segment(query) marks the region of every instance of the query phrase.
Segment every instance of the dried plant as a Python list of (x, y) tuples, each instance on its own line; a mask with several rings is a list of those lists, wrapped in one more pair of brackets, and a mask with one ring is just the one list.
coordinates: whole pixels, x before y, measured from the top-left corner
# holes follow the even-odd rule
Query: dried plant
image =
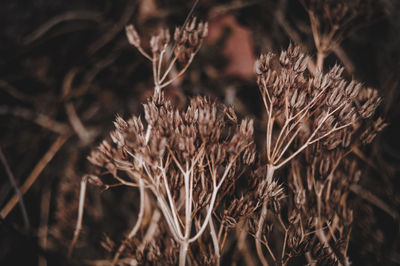
[[(165, 72), (161, 73), (164, 59), (170, 38), (167, 29), (151, 39), (152, 58), (140, 47), (140, 39), (132, 25), (126, 28), (129, 41), (147, 58), (152, 61), (155, 87), (153, 96), (144, 106), (145, 120), (135, 116), (126, 121), (118, 116), (115, 122), (116, 130), (111, 134), (112, 144), (105, 140), (88, 158), (91, 163), (104, 168), (115, 178), (118, 184), (106, 185), (97, 176), (89, 176), (89, 181), (107, 187), (122, 185), (139, 188), (140, 194), (140, 208), (137, 220), (124, 243), (119, 247), (114, 256), (113, 263), (117, 263), (129, 240), (133, 238), (141, 228), (145, 208), (159, 208), (174, 242), (179, 248), (179, 265), (185, 265), (189, 248), (192, 243), (199, 242), (206, 230), (214, 245), (215, 261), (219, 261), (221, 237), (215, 230), (213, 216), (222, 217), (216, 212), (220, 204), (231, 194), (237, 179), (243, 174), (244, 166), (252, 163), (255, 158), (255, 148), (253, 142), (253, 120), (245, 119), (239, 123), (234, 111), (230, 108), (218, 105), (203, 97), (193, 98), (185, 111), (179, 110), (164, 98), (162, 89), (185, 72), (199, 48), (207, 32), (207, 23), (197, 23), (195, 18), (182, 29), (176, 28), (174, 36), (175, 42), (174, 55)], [(182, 70), (175, 76), (166, 81), (166, 79), (176, 61), (184, 64)], [(218, 231), (222, 232), (225, 223), (221, 223)], [(153, 199), (145, 195), (148, 191), (152, 193)], [(125, 177), (121, 177), (121, 171)]]
[[(301, 52), (299, 47), (289, 46), (288, 50), (282, 51), (279, 56), (273, 53), (262, 55), (257, 63), (258, 82), (267, 115), (265, 152), (267, 161), (267, 173), (265, 177), (268, 182), (272, 182), (275, 171), (291, 164), (288, 183), (293, 195), (289, 201), (288, 226), (284, 223), (279, 209), (274, 211), (284, 232), (284, 238), (281, 258), (275, 256), (263, 235), (269, 202), (264, 202), (257, 225), (256, 236), (257, 252), (264, 265), (268, 264), (262, 248), (263, 241), (274, 262), (286, 264), (290, 253), (285, 254), (286, 246), (290, 244), (295, 251), (306, 240), (305, 235), (314, 232), (323, 248), (329, 251), (334, 261), (339, 261), (344, 264), (348, 263), (345, 249), (333, 249), (329, 244), (330, 238), (348, 241), (349, 235), (345, 235), (344, 224), (349, 234), (351, 221), (351, 211), (346, 208), (346, 198), (349, 191), (349, 185), (357, 180), (354, 165), (348, 175), (336, 171), (343, 158), (349, 153), (357, 141), (354, 137), (359, 133), (363, 142), (368, 142), (367, 134), (372, 138), (385, 126), (380, 118), (371, 128), (365, 125), (370, 120), (381, 100), (378, 96), (376, 90), (365, 88), (359, 83), (354, 81), (348, 82), (341, 76), (343, 71), (339, 66), (335, 66), (325, 74), (321, 73), (314, 76), (307, 70), (307, 56)], [(302, 206), (308, 202), (312, 203), (301, 212)], [(324, 233), (325, 226), (329, 228), (328, 234)], [(308, 225), (310, 232), (305, 229)], [(316, 207), (314, 216), (312, 211)], [(303, 152), (304, 156), (298, 156)], [(336, 232), (340, 232), (338, 237)]]
[[(112, 141), (104, 140), (88, 158), (91, 163), (106, 171), (101, 174), (85, 176), (82, 181), (78, 220), (74, 237), (70, 247), (70, 255), (80, 233), (83, 213), (86, 182), (109, 189), (120, 185), (139, 190), (139, 209), (135, 223), (123, 242), (118, 247), (108, 237), (102, 245), (113, 254), (112, 265), (126, 263), (159, 265), (192, 264), (219, 265), (227, 239), (238, 241), (227, 235), (231, 229), (241, 227), (254, 235), (257, 255), (263, 265), (274, 264), (285, 265), (299, 256), (311, 263), (350, 265), (347, 253), (352, 221), (352, 210), (346, 205), (350, 187), (358, 181), (360, 174), (356, 161), (349, 155), (361, 144), (369, 143), (386, 125), (381, 118), (374, 121), (374, 113), (381, 101), (376, 90), (364, 87), (361, 83), (354, 81), (349, 82), (342, 76), (343, 68), (335, 66), (325, 73), (310, 71), (308, 67), (309, 57), (293, 44), (279, 54), (271, 53), (261, 55), (256, 64), (257, 81), (266, 112), (265, 146), (264, 153), (256, 153), (253, 137), (253, 120), (245, 118), (240, 121), (232, 108), (199, 96), (190, 99), (186, 108), (178, 109), (164, 95), (163, 89), (186, 72), (207, 33), (207, 24), (193, 20), (175, 31), (174, 38), (175, 44), (171, 45), (169, 30), (163, 30), (150, 41), (151, 55), (143, 49), (139, 35), (132, 25), (125, 28), (129, 42), (153, 63), (154, 95), (144, 103), (144, 119), (135, 115), (126, 120), (118, 115), (114, 123), (115, 129), (110, 135)], [(285, 169), (288, 178), (278, 183), (277, 170)], [(106, 175), (112, 175), (114, 182), (107, 182)], [(243, 252), (252, 252), (238, 247)]]
[[(199, 97), (193, 98), (185, 111), (176, 110), (170, 103), (161, 96), (160, 101), (152, 99), (144, 105), (145, 113), (145, 122), (136, 116), (126, 121), (118, 117), (115, 123), (116, 129), (111, 135), (114, 145), (104, 141), (97, 150), (92, 153), (89, 159), (93, 164), (106, 168), (120, 184), (135, 187), (139, 187), (141, 195), (141, 205), (137, 224), (131, 232), (129, 238), (133, 237), (139, 229), (145, 206), (149, 206), (149, 202), (144, 202), (144, 189), (151, 191), (165, 219), (172, 237), (180, 246), (180, 264), (184, 265), (189, 244), (198, 240), (209, 226), (212, 239), (217, 238), (216, 232), (212, 230), (214, 221), (212, 217), (219, 204), (228, 194), (243, 170), (243, 165), (252, 163), (255, 156), (254, 145), (252, 140), (253, 126), (251, 120), (243, 120), (240, 124), (231, 120), (235, 114), (228, 109), (223, 112), (217, 111), (217, 106), (205, 98)], [(125, 179), (119, 176), (120, 170), (129, 178)], [(215, 242), (216, 255), (220, 245)]]
[[(171, 36), (168, 29), (164, 29), (160, 30), (159, 34), (150, 38), (151, 55), (143, 49), (140, 37), (133, 25), (126, 26), (126, 33), (129, 43), (138, 49), (141, 54), (152, 62), (152, 66), (154, 82), (154, 92), (159, 94), (163, 88), (171, 84), (175, 80), (183, 75), (190, 65), (194, 57), (199, 50), (205, 37), (207, 36), (208, 30), (208, 24), (203, 22), (197, 23), (197, 19), (194, 18), (181, 28), (177, 27), (174, 32), (173, 38), (174, 42), (173, 47), (171, 47)], [(178, 63), (182, 66), (178, 73), (171, 78), (167, 79), (175, 65)], [(169, 53), (173, 52), (173, 58), (170, 58)]]
[(370, 16), (371, 18), (373, 8), (370, 8), (378, 1), (342, 0), (299, 0), (305, 8), (309, 16), (315, 47), (317, 50), (317, 54), (316, 65), (319, 70), (323, 70), (323, 64), (324, 60), (342, 41), (347, 34), (367, 21)]
[[(89, 2), (34, 1), (29, 5), (3, 4), (4, 31), (0, 32), (3, 70), (0, 79), (0, 113), (3, 124), (0, 158), (4, 174), (11, 178), (0, 187), (2, 247), (0, 265), (168, 265), (391, 265), (399, 262), (400, 224), (398, 183), (400, 150), (397, 128), (393, 126), (377, 139), (389, 120), (394, 125), (399, 119), (399, 76), (394, 74), (398, 68), (399, 16), (395, 0), (201, 1), (195, 0), (182, 26), (161, 30), (157, 25), (174, 25), (191, 3), (187, 1), (124, 1)], [(196, 13), (210, 20), (210, 24), (192, 17)], [(378, 91), (368, 86), (382, 87)]]

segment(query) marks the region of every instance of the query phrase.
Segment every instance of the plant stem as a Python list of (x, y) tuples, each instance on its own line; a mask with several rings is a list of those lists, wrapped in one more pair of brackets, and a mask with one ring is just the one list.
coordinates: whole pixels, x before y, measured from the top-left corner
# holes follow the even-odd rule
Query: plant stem
[(186, 257), (188, 249), (188, 241), (183, 241), (185, 242), (182, 242), (180, 247), (179, 262), (179, 266), (185, 266), (186, 261)]
[[(256, 246), (257, 254), (261, 262), (264, 266), (269, 266), (268, 262), (263, 253), (261, 243), (261, 239), (263, 231), (263, 227), (266, 219), (267, 213), (267, 201), (264, 201), (263, 206), (262, 204), (262, 209), (260, 217), (256, 234)], [(275, 167), (273, 165), (269, 164), (267, 166), (267, 182), (269, 183), (272, 181), (273, 175), (275, 171)]]
[(220, 264), (220, 249), (219, 245), (218, 240), (214, 226), (212, 217), (210, 217), (209, 221), (210, 231), (211, 237), (213, 242), (215, 253), (217, 260), (216, 265), (219, 266)]

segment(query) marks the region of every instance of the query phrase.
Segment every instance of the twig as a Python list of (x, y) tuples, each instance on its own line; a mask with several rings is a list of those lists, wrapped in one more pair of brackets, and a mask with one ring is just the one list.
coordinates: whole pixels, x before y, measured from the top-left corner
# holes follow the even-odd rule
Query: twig
[(85, 199), (88, 176), (84, 176), (81, 181), (81, 183), (79, 199), (78, 216), (73, 238), (69, 246), (68, 253), (68, 257), (70, 258), (74, 249), (76, 243), (79, 237), (80, 232), (82, 227), (82, 222), (83, 218), (84, 210)]
[(70, 127), (68, 125), (54, 120), (48, 116), (43, 114), (36, 114), (32, 111), (28, 109), (20, 107), (17, 107), (11, 108), (7, 106), (0, 106), (0, 115), (11, 115), (22, 118), (29, 121), (32, 121), (42, 127), (61, 135), (63, 135), (69, 132), (70, 131)]
[(388, 214), (395, 220), (399, 219), (399, 213), (386, 204), (385, 202), (373, 194), (369, 191), (366, 190), (359, 185), (357, 184), (353, 184), (350, 186), (350, 190), (354, 193), (359, 196), (363, 199), (371, 203)]
[[(47, 247), (48, 224), (50, 207), (51, 191), (50, 187), (46, 186), (42, 195), (41, 199), (40, 214), (41, 212), (40, 219), (40, 225), (38, 231), (39, 246), (45, 251)], [(47, 261), (45, 257), (45, 256), (40, 255), (39, 258), (39, 266), (47, 266)]]
[(144, 252), (143, 251), (146, 246), (150, 241), (152, 239), (158, 228), (158, 221), (160, 220), (161, 216), (161, 214), (159, 210), (157, 209), (155, 210), (154, 211), (152, 217), (150, 221), (150, 225), (149, 225), (144, 237), (143, 238), (139, 247), (138, 246), (138, 251), (140, 252)]
[[(87, 144), (91, 142), (92, 137), (90, 133), (85, 127), (78, 116), (75, 108), (72, 102), (69, 101), (64, 103), (65, 108), (68, 118), (69, 121), (73, 129), (78, 136), (84, 144)], [(67, 73), (64, 78), (62, 86), (63, 94), (64, 95), (68, 95), (71, 90), (73, 81), (78, 71), (74, 68), (67, 72)]]
[(355, 72), (355, 67), (353, 63), (344, 50), (340, 45), (334, 45), (331, 49), (340, 60), (343, 64), (348, 73), (351, 75)]
[[(63, 145), (68, 139), (71, 135), (60, 135), (54, 142), (49, 149), (40, 160), (36, 165), (24, 183), (20, 188), (20, 191), (22, 195), (26, 193), (37, 179), (43, 170), (48, 164)], [(0, 215), (4, 220), (10, 212), (15, 206), (18, 201), (18, 196), (14, 195), (0, 212)]]
[(210, 233), (212, 240), (215, 252), (216, 258), (217, 256), (217, 261), (216, 265), (219, 266), (220, 264), (220, 248), (217, 237), (216, 232), (214, 226), (212, 216), (209, 221), (210, 231)]
[(16, 88), (4, 80), (0, 80), (0, 87), (7, 93), (13, 97), (21, 101), (30, 103), (35, 102), (32, 100), (32, 96), (26, 94), (21, 92)]
[(120, 256), (125, 249), (125, 248), (127, 244), (136, 234), (140, 228), (143, 219), (145, 206), (144, 205), (144, 198), (145, 194), (144, 189), (144, 183), (142, 179), (139, 179), (140, 200), (140, 208), (138, 217), (136, 223), (127, 237), (120, 246), (113, 259), (112, 264), (112, 265), (116, 265), (117, 262)]
[(129, 20), (132, 16), (135, 10), (136, 4), (137, 1), (128, 0), (124, 12), (121, 16), (121, 18), (117, 23), (113, 23), (113, 25), (111, 29), (89, 46), (88, 51), (89, 54), (91, 55), (95, 53), (103, 47), (113, 39), (116, 35), (122, 31)]
[(23, 199), (22, 195), (16, 183), (15, 178), (11, 170), (3, 153), (1, 147), (0, 148), (0, 159), (5, 168), (7, 175), (12, 186), (14, 188), (16, 197), (18, 198), (19, 204), (22, 214), (25, 226), (27, 230), (29, 229), (30, 225), (25, 205)]
[(65, 105), (66, 112), (71, 125), (75, 132), (79, 137), (83, 144), (89, 144), (92, 140), (92, 135), (85, 127), (81, 121), (77, 114), (74, 106), (72, 102), (66, 102)]
[(101, 20), (101, 13), (99, 12), (87, 11), (72, 11), (59, 15), (58, 15), (54, 17), (41, 26), (36, 30), (26, 36), (22, 42), (25, 46), (33, 42), (42, 36), (52, 28), (58, 24), (70, 20), (91, 20), (96, 22), (100, 22)]

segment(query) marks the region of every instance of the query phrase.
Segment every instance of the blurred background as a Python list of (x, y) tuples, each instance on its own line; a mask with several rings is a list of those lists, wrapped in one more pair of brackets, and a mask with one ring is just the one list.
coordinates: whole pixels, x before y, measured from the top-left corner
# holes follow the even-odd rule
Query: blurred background
[[(0, 144), (1, 151), (0, 181), (0, 265), (81, 265), (86, 260), (98, 260), (108, 258), (107, 243), (109, 239), (120, 241), (137, 209), (137, 193), (123, 188), (103, 191), (89, 185), (83, 228), (73, 259), (68, 260), (66, 255), (76, 222), (80, 183), (83, 175), (92, 170), (85, 157), (111, 131), (116, 113), (126, 118), (131, 114), (142, 114), (141, 103), (153, 93), (151, 64), (126, 40), (124, 26), (134, 24), (140, 35), (145, 49), (149, 49), (148, 39), (161, 28), (168, 28), (172, 31), (183, 23), (195, 1), (173, 0), (131, 0), (65, 1), (57, 0), (17, 1), (3, 0), (0, 11)], [(349, 255), (355, 265), (400, 265), (400, 137), (400, 86), (400, 2), (395, 0), (361, 1), (365, 14), (348, 27), (340, 46), (326, 58), (325, 67), (341, 64), (345, 66), (346, 76), (378, 89), (383, 100), (378, 114), (384, 117), (389, 125), (372, 144), (358, 153), (363, 171), (358, 187), (352, 192), (350, 203), (354, 210), (354, 222), (349, 250)], [(192, 14), (209, 23), (209, 36), (184, 77), (166, 89), (165, 94), (178, 106), (185, 106), (187, 96), (201, 94), (233, 106), (240, 116), (249, 116), (256, 119), (256, 136), (259, 143), (263, 141), (263, 108), (253, 72), (254, 62), (261, 53), (272, 50), (276, 52), (286, 48), (290, 43), (299, 45), (311, 54), (316, 53), (307, 12), (299, 1), (289, 0), (222, 1), (200, 0)], [(25, 209), (19, 206), (14, 187), (9, 177), (11, 172), (22, 195)]]

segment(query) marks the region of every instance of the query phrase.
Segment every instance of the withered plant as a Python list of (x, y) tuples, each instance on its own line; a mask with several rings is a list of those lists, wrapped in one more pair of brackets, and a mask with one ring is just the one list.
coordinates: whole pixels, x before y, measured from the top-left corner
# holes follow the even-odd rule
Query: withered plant
[[(266, 137), (265, 144), (266, 162), (266, 180), (271, 183), (277, 170), (289, 165), (290, 171), (288, 183), (292, 195), (287, 202), (289, 212), (283, 216), (288, 217), (287, 225), (282, 218), (283, 214), (280, 208), (272, 208), (278, 222), (284, 233), (280, 257), (274, 254), (264, 233), (268, 209), (271, 209), (269, 201), (264, 202), (256, 227), (256, 246), (259, 257), (264, 265), (269, 265), (261, 245), (263, 243), (274, 263), (285, 264), (294, 256), (291, 252), (310, 244), (309, 238), (315, 235), (321, 247), (326, 250), (333, 261), (348, 264), (346, 253), (347, 248), (334, 248), (328, 243), (332, 240), (336, 243), (338, 238), (348, 244), (351, 220), (351, 211), (346, 208), (346, 198), (349, 191), (349, 185), (357, 181), (355, 166), (343, 173), (336, 171), (343, 159), (351, 150), (357, 139), (354, 137), (361, 134), (363, 140), (369, 140), (385, 126), (380, 118), (370, 129), (367, 124), (370, 120), (381, 100), (374, 89), (364, 87), (356, 81), (347, 82), (342, 76), (343, 68), (335, 66), (326, 73), (319, 73), (315, 76), (307, 70), (308, 57), (300, 51), (299, 47), (290, 46), (287, 50), (278, 54), (270, 53), (261, 56), (257, 63), (256, 69), (258, 77), (258, 83), (266, 111)], [(308, 252), (308, 259), (312, 262), (312, 257)]]
[[(168, 30), (162, 30), (159, 35), (151, 38), (152, 57), (141, 48), (139, 36), (131, 25), (126, 28), (129, 41), (147, 58), (152, 61), (155, 86), (153, 95), (144, 106), (145, 119), (135, 116), (127, 120), (117, 117), (115, 123), (116, 130), (110, 134), (112, 142), (104, 141), (88, 158), (91, 163), (107, 170), (115, 179), (116, 183), (105, 186), (109, 187), (120, 185), (138, 188), (140, 193), (140, 208), (136, 223), (114, 255), (113, 264), (117, 263), (127, 244), (141, 229), (145, 208), (149, 208), (151, 212), (160, 210), (165, 220), (170, 236), (179, 248), (179, 265), (185, 265), (189, 246), (195, 242), (201, 242), (201, 238), (206, 231), (214, 248), (214, 263), (218, 263), (220, 256), (221, 234), (225, 225), (222, 222), (216, 232), (213, 216), (221, 217), (223, 214), (217, 214), (218, 206), (231, 194), (237, 180), (245, 170), (244, 166), (252, 163), (255, 158), (255, 148), (253, 142), (253, 120), (245, 119), (239, 122), (232, 108), (220, 106), (203, 97), (192, 98), (186, 110), (178, 110), (164, 96), (162, 89), (184, 73), (190, 64), (207, 32), (207, 23), (197, 23), (194, 19), (182, 29), (177, 28), (174, 35), (174, 56), (163, 72), (163, 61), (168, 53), (170, 36)], [(177, 61), (183, 64), (182, 70), (172, 78), (166, 79)], [(88, 175), (90, 181), (104, 186), (100, 178)], [(152, 197), (146, 194), (151, 191)]]
[[(118, 247), (109, 238), (103, 245), (113, 254), (112, 265), (128, 263), (133, 264), (198, 264), (219, 265), (226, 242), (240, 242), (236, 247), (245, 257), (256, 253), (262, 265), (285, 265), (299, 257), (313, 265), (317, 263), (350, 265), (347, 253), (352, 221), (352, 210), (346, 205), (350, 188), (361, 177), (356, 160), (350, 156), (360, 144), (369, 143), (385, 125), (382, 119), (374, 120), (374, 113), (381, 100), (376, 90), (364, 87), (360, 82), (346, 80), (343, 76), (343, 68), (336, 65), (325, 73), (321, 71), (325, 54), (317, 55), (317, 72), (310, 70), (309, 57), (296, 46), (291, 45), (279, 55), (271, 52), (260, 56), (256, 64), (257, 81), (265, 109), (265, 149), (257, 154), (253, 138), (253, 120), (245, 118), (239, 121), (233, 109), (199, 96), (190, 99), (186, 108), (179, 109), (165, 97), (163, 89), (185, 73), (207, 34), (207, 24), (194, 19), (175, 31), (172, 44), (169, 30), (162, 30), (150, 40), (151, 53), (146, 52), (141, 43), (141, 39), (133, 26), (125, 27), (129, 42), (153, 64), (154, 94), (144, 104), (144, 119), (135, 115), (126, 120), (118, 115), (114, 123), (115, 129), (88, 158), (90, 162), (106, 172), (85, 176), (82, 180), (78, 219), (74, 237), (70, 247), (71, 254), (78, 238), (82, 223), (86, 185), (88, 181), (109, 190), (119, 185), (139, 190), (139, 210), (133, 227)], [(246, 243), (249, 229), (255, 240), (255, 251), (250, 250)], [(233, 227), (243, 231), (237, 238), (227, 234)], [(104, 175), (112, 175), (114, 183), (106, 183)], [(286, 178), (277, 178), (279, 173), (286, 173)], [(245, 259), (248, 264), (253, 264), (249, 258)]]
[(307, 12), (310, 20), (310, 25), (315, 46), (317, 52), (316, 65), (319, 70), (322, 70), (324, 65), (324, 60), (331, 52), (335, 51), (337, 55), (340, 55), (344, 52), (338, 51), (340, 45), (344, 38), (351, 32), (364, 25), (372, 15), (373, 6), (377, 5), (377, 1), (343, 0), (299, 0), (303, 5)]

